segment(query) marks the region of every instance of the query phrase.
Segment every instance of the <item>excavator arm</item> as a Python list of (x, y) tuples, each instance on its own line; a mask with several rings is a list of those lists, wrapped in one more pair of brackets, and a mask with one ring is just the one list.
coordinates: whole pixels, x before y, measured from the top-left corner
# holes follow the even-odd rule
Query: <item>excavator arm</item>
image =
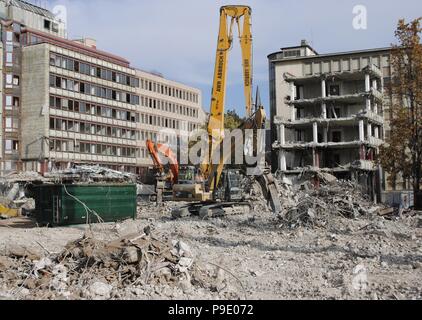
[(156, 145), (152, 140), (147, 140), (146, 144), (148, 150), (155, 165), (159, 170), (162, 175), (164, 172), (164, 166), (160, 158), (159, 153), (166, 157), (169, 161), (170, 169), (172, 173), (172, 182), (177, 183), (179, 176), (179, 166), (178, 161), (176, 156), (168, 145), (157, 143)]
[[(210, 115), (208, 125), (209, 145), (209, 149), (204, 158), (201, 168), (202, 173), (208, 180), (210, 191), (214, 190), (218, 184), (224, 167), (224, 159), (221, 151), (219, 159), (214, 159), (216, 152), (221, 146), (224, 139), (224, 122), (227, 72), (228, 55), (233, 43), (233, 27), (236, 22), (238, 28), (241, 48), (242, 52), (242, 62), (244, 78), (244, 87), (245, 101), (247, 116), (250, 117), (252, 112), (252, 44), (251, 21), (251, 8), (247, 6), (225, 6), (220, 9), (220, 26), (217, 47), (217, 51), (211, 102)], [(243, 17), (243, 25), (240, 23)], [(227, 25), (230, 18), (230, 26)]]

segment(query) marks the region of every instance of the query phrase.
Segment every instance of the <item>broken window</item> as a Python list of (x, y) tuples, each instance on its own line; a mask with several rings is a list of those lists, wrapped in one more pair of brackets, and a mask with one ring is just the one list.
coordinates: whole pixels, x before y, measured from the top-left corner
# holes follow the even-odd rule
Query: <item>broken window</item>
[(332, 134), (332, 142), (337, 143), (341, 142), (342, 140), (342, 132), (340, 131), (333, 131)]
[(340, 86), (338, 85), (330, 85), (330, 89), (329, 90), (330, 96), (339, 96), (340, 94)]
[(51, 21), (45, 19), (44, 22), (44, 29), (49, 30), (51, 30)]

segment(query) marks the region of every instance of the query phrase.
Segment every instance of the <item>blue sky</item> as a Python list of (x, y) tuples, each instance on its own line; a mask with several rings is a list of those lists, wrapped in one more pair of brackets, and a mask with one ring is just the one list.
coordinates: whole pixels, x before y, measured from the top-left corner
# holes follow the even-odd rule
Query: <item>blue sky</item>
[[(219, 18), (219, 7), (232, 2), (204, 0), (59, 0), (32, 0), (33, 4), (46, 2), (49, 9), (58, 3), (67, 7), (69, 38), (92, 37), (96, 39), (98, 48), (120, 55), (130, 60), (133, 66), (149, 71), (159, 71), (167, 78), (200, 88), (203, 93), (203, 104), (205, 111), (209, 110)], [(422, 1), (412, 0), (389, 1), (383, 0), (364, 0), (354, 1), (322, 0), (318, 1), (306, 0), (243, 0), (238, 3), (252, 6), (253, 13), (254, 61), (254, 84), (259, 85), (263, 103), (268, 107), (269, 94), (268, 89), (268, 68), (267, 55), (278, 50), (282, 47), (297, 45), (301, 39), (307, 39), (319, 53), (353, 50), (389, 46), (394, 40), (394, 31), (399, 18), (413, 19), (422, 16)], [(244, 103), (240, 54), (239, 45), (237, 41), (230, 55), (226, 108), (235, 108), (239, 113), (244, 114)], [(354, 17), (353, 8), (357, 5), (367, 6), (368, 18), (367, 30), (354, 30), (352, 23)]]

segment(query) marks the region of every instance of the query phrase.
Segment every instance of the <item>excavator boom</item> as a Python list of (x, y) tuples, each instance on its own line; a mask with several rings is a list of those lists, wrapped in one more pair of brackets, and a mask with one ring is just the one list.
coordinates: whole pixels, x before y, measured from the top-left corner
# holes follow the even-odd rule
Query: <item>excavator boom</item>
[[(224, 139), (224, 122), (227, 72), (228, 55), (233, 43), (233, 27), (236, 22), (238, 28), (241, 48), (242, 52), (242, 62), (244, 78), (244, 88), (246, 111), (248, 118), (252, 113), (252, 38), (251, 27), (251, 8), (247, 6), (225, 6), (220, 9), (220, 25), (217, 46), (216, 62), (215, 67), (210, 114), (208, 125), (209, 145), (209, 151), (205, 156), (204, 160), (201, 166), (201, 170), (208, 181), (209, 187), (211, 191), (218, 185), (224, 165), (224, 159), (222, 153), (217, 164), (213, 162), (217, 161), (213, 158)], [(228, 19), (230, 19), (230, 24), (228, 27)], [(243, 17), (243, 24), (240, 23)]]
[(172, 182), (177, 183), (179, 176), (179, 166), (178, 161), (176, 156), (168, 145), (157, 143), (156, 145), (152, 140), (147, 140), (146, 145), (155, 165), (156, 165), (162, 175), (164, 172), (164, 166), (159, 156), (161, 154), (166, 157), (169, 161), (170, 169), (172, 173)]

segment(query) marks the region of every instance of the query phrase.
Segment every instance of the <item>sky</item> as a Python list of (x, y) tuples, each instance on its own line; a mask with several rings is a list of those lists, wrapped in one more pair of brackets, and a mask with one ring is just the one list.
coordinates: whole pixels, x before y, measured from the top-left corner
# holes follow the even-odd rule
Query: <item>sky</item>
[[(50, 9), (57, 5), (65, 6), (67, 14), (68, 36), (72, 38), (90, 37), (96, 39), (98, 48), (124, 57), (130, 61), (133, 67), (148, 71), (158, 71), (167, 78), (202, 89), (204, 110), (209, 112), (217, 41), (219, 17), (219, 7), (234, 2), (203, 0), (29, 0), (29, 2), (46, 5)], [(302, 39), (306, 39), (319, 53), (324, 53), (385, 47), (395, 42), (394, 31), (400, 17), (409, 20), (422, 16), (422, 0), (361, 0), (357, 1), (345, 0), (242, 0), (239, 4), (251, 6), (254, 43), (254, 85), (260, 88), (262, 103), (269, 108), (268, 63), (267, 56), (283, 47), (299, 45)], [(226, 109), (234, 109), (243, 116), (245, 113), (240, 52), (240, 47), (236, 32), (235, 44), (230, 54), (226, 105)], [(353, 21), (357, 15), (353, 12), (355, 5), (364, 5), (367, 11), (367, 28), (358, 30), (353, 27)]]

